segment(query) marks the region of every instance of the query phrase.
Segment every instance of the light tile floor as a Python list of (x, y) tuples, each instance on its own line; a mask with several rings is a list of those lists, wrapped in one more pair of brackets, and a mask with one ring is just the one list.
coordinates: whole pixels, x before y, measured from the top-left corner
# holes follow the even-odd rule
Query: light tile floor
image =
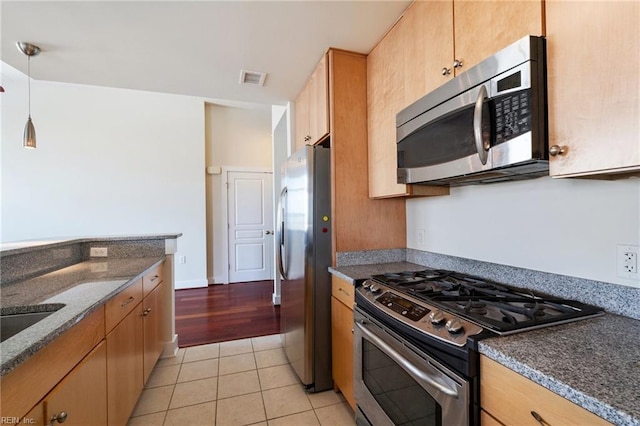
[(180, 349), (176, 357), (159, 361), (151, 375), (128, 423), (129, 426), (214, 425), (251, 425), (296, 426), (311, 425), (334, 426), (355, 426), (354, 414), (342, 395), (331, 390), (314, 394), (306, 393), (286, 359), (279, 334)]

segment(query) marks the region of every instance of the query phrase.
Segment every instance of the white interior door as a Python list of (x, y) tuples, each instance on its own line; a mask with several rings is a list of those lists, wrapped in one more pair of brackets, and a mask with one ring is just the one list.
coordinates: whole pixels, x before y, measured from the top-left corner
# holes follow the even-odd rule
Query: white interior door
[(235, 172), (229, 171), (227, 176), (228, 218), (229, 266), (229, 282), (233, 283), (250, 281), (271, 280), (273, 276), (273, 197), (272, 192), (273, 178), (272, 173), (258, 172)]

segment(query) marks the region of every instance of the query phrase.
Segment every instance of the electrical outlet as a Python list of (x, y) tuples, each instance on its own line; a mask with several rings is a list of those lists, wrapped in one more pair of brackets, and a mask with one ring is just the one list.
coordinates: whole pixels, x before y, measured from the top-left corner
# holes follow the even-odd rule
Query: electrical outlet
[(91, 247), (90, 250), (90, 257), (107, 257), (108, 255), (108, 248), (106, 247)]
[(178, 259), (178, 263), (181, 264), (186, 264), (186, 256), (180, 256)]
[(618, 245), (617, 250), (617, 270), (618, 276), (631, 279), (640, 280), (640, 275), (638, 272), (638, 256), (639, 258), (640, 247), (627, 245)]
[(417, 232), (416, 238), (418, 247), (424, 247), (425, 243), (425, 230), (423, 229), (418, 229)]

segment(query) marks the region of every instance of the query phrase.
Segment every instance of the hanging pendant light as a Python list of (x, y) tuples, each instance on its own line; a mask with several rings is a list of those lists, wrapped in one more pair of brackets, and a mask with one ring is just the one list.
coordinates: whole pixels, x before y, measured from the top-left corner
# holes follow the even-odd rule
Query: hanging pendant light
[(30, 113), (30, 85), (31, 81), (30, 72), (30, 58), (39, 54), (41, 49), (37, 46), (26, 42), (16, 42), (17, 46), (20, 51), (28, 57), (28, 119), (24, 129), (23, 140), (23, 146), (26, 148), (36, 148), (36, 135), (35, 130)]

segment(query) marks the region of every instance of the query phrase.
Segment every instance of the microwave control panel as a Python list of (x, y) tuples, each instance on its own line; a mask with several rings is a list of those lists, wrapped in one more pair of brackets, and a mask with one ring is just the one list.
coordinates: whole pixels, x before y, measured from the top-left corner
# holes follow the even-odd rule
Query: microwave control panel
[(514, 92), (493, 98), (492, 102), (493, 104), (495, 137), (494, 145), (502, 143), (528, 132), (531, 131), (532, 114), (531, 111), (531, 97), (529, 88), (525, 90)]

